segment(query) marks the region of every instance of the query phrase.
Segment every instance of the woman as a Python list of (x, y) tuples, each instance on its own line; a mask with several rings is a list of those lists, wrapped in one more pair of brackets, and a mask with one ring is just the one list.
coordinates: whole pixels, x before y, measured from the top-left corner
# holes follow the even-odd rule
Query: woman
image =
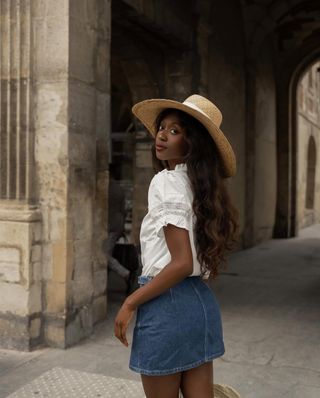
[(155, 138), (154, 153), (157, 166), (160, 170), (151, 181), (148, 196), (148, 212), (141, 226), (140, 238), (143, 269), (139, 280), (140, 288), (126, 298), (115, 319), (115, 335), (127, 347), (126, 330), (136, 308), (137, 312), (129, 368), (141, 374), (144, 390), (147, 398), (178, 398), (180, 388), (185, 398), (212, 398), (213, 373), (212, 360), (224, 354), (224, 347), (219, 306), (212, 291), (202, 279), (216, 278), (225, 261), (225, 253), (230, 250), (235, 238), (237, 226), (235, 213), (224, 185), (224, 178), (234, 175), (236, 170), (235, 155), (228, 141), (220, 129), (222, 114), (214, 104), (200, 95), (192, 95), (182, 103), (170, 100), (156, 99), (143, 101), (133, 106), (133, 112)]

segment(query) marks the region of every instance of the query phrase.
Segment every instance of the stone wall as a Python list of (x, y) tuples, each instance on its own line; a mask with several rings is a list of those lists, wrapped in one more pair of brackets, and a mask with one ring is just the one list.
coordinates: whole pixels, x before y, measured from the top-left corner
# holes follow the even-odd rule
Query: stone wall
[[(320, 61), (311, 65), (301, 78), (297, 91), (297, 122), (298, 126), (297, 133), (297, 156), (298, 160), (297, 173), (297, 222), (298, 230), (309, 225), (320, 222), (320, 155), (319, 151), (320, 145), (320, 99), (319, 95), (320, 89)], [(314, 144), (311, 142), (315, 142), (315, 161), (314, 166), (310, 165), (313, 160), (310, 155), (310, 147)], [(313, 197), (309, 206), (307, 199), (308, 184), (312, 186), (308, 187), (311, 190), (310, 195)], [(308, 182), (308, 174), (310, 175)]]
[[(110, 120), (110, 76), (109, 72), (110, 30), (110, 0), (56, 0), (19, 2), (15, 1), (1, 1), (1, 32), (6, 32), (6, 47), (1, 47), (1, 66), (13, 64), (8, 72), (1, 68), (1, 95), (4, 86), (11, 88), (4, 101), (1, 96), (1, 115), (10, 115), (15, 124), (1, 124), (1, 140), (7, 139), (9, 153), (14, 153), (9, 146), (8, 135), (15, 131), (15, 149), (20, 143), (21, 156), (11, 157), (11, 163), (25, 162), (22, 168), (27, 177), (18, 172), (10, 177), (8, 168), (2, 171), (1, 181), (12, 179), (16, 183), (8, 185), (18, 187), (17, 181), (23, 181), (25, 188), (8, 195), (12, 190), (6, 188), (1, 196), (0, 215), (0, 296), (5, 297), (0, 306), (0, 338), (3, 346), (27, 350), (42, 343), (64, 348), (91, 334), (94, 323), (106, 317), (106, 291), (107, 277), (106, 258), (102, 251), (102, 242), (107, 233), (107, 208), (108, 160), (107, 146)], [(18, 71), (11, 61), (17, 57), (25, 67)], [(11, 92), (20, 95), (21, 102), (13, 101), (8, 102)], [(18, 32), (22, 28), (29, 34), (25, 38)], [(18, 140), (19, 134), (28, 141)], [(20, 106), (24, 97), (27, 105)]]

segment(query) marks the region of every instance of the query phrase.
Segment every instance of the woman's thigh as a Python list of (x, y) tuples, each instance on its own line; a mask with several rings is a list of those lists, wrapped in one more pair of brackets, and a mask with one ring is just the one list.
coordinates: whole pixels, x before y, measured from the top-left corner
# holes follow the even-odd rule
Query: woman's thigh
[(178, 373), (175, 373), (171, 375), (159, 376), (151, 376), (141, 375), (142, 382), (145, 394), (146, 394), (146, 398), (179, 398), (179, 392), (181, 380), (181, 372)]
[(203, 364), (195, 368), (182, 372), (181, 379), (181, 390), (184, 398), (213, 398), (213, 365), (212, 361)]

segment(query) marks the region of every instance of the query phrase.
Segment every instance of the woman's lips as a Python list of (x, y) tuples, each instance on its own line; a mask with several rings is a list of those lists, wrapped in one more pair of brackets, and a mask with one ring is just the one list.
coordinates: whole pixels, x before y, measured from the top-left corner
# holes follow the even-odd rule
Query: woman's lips
[(156, 144), (158, 145), (155, 146), (157, 151), (161, 151), (166, 149), (166, 147), (161, 145)]

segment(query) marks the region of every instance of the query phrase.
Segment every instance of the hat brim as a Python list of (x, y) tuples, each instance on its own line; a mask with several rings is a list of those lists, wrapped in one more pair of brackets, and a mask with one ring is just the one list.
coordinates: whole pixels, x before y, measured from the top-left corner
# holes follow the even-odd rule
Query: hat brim
[(161, 112), (166, 109), (169, 108), (180, 110), (190, 115), (199, 121), (207, 130), (215, 142), (222, 160), (224, 168), (224, 177), (230, 177), (236, 174), (236, 159), (232, 147), (224, 134), (219, 127), (215, 125), (211, 119), (199, 110), (180, 102), (166, 99), (148, 99), (140, 102), (134, 105), (132, 109), (133, 114), (139, 119), (151, 134), (154, 138), (157, 135), (155, 123), (156, 119)]

